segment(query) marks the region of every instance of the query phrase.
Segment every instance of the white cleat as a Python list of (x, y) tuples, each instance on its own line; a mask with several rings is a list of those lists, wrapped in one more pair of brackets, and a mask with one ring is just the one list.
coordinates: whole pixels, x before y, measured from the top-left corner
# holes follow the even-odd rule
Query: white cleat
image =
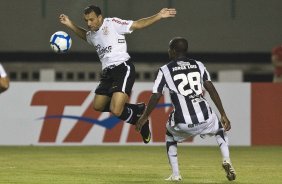
[(223, 161), (222, 166), (226, 173), (226, 176), (229, 181), (232, 181), (236, 179), (236, 173), (231, 163), (227, 161)]
[(168, 178), (164, 180), (167, 181), (173, 181), (177, 182), (182, 180), (182, 179), (181, 175), (175, 176), (176, 175), (172, 175)]

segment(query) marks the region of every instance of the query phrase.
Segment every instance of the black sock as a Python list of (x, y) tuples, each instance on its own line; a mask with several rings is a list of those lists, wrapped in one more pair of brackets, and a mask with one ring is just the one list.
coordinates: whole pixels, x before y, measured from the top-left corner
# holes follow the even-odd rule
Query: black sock
[(137, 105), (135, 104), (130, 104), (126, 103), (125, 105), (122, 113), (118, 118), (127, 122), (127, 123), (134, 124), (135, 124), (139, 117), (137, 117), (137, 115), (139, 110)]

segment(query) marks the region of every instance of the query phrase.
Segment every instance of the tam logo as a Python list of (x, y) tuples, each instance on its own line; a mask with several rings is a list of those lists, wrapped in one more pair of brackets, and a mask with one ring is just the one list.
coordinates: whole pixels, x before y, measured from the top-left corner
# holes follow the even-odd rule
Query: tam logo
[[(31, 104), (33, 106), (46, 106), (47, 108), (45, 115), (37, 118), (43, 122), (39, 138), (39, 143), (55, 143), (58, 135), (61, 122), (62, 119), (67, 119), (76, 120), (75, 124), (65, 137), (62, 143), (81, 143), (87, 135), (93, 126), (101, 126), (107, 129), (106, 130), (103, 136), (103, 143), (119, 143), (124, 123), (116, 117), (111, 116), (102, 120), (98, 120), (102, 113), (92, 110), (92, 104), (90, 103), (81, 116), (76, 116), (68, 114), (63, 114), (65, 107), (74, 106), (81, 106), (89, 95), (90, 91), (37, 91), (33, 96)], [(161, 98), (160, 103), (150, 116), (150, 120), (152, 135), (152, 143), (160, 143), (165, 141), (165, 136), (166, 130), (165, 126), (168, 116), (172, 109), (171, 104), (165, 104), (164, 98)], [(126, 143), (143, 142), (139, 133), (134, 130), (135, 126), (130, 126), (126, 139)], [(141, 91), (137, 99), (137, 102), (148, 102), (151, 95), (151, 91)]]

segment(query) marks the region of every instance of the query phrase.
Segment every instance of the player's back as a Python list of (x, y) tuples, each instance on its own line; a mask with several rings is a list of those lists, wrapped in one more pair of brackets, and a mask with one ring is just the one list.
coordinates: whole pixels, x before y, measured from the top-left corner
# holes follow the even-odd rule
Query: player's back
[(168, 87), (171, 90), (181, 95), (190, 97), (201, 95), (203, 90), (202, 89), (203, 80), (210, 80), (209, 75), (206, 70), (203, 64), (200, 62), (193, 59), (189, 59), (189, 58), (184, 57), (182, 58), (181, 58), (176, 61), (172, 61), (162, 67), (161, 68), (165, 76)]
[(161, 69), (164, 75), (166, 81), (166, 85), (170, 91), (171, 100), (175, 108), (174, 113), (174, 117), (175, 121), (191, 123), (196, 124), (206, 120), (211, 112), (209, 106), (207, 102), (203, 97), (203, 82), (206, 80), (210, 80), (209, 74), (202, 63), (193, 59), (184, 57), (179, 59), (176, 61), (172, 61), (166, 65), (164, 65)]

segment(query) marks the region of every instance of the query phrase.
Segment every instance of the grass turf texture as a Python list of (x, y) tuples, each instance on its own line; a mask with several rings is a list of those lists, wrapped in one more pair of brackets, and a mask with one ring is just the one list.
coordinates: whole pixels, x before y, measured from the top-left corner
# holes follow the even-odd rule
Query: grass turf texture
[[(166, 154), (165, 146), (82, 146), (72, 147), (68, 146), (64, 147), (31, 147), (23, 147), (0, 147), (0, 183), (7, 184), (107, 184), (150, 183), (155, 184), (168, 183), (170, 182), (164, 181), (171, 173)], [(237, 179), (231, 183), (243, 184), (282, 184), (282, 147), (230, 147), (231, 155), (234, 167), (237, 173)], [(183, 178), (182, 183), (205, 184), (222, 184), (229, 183), (221, 166), (221, 158), (219, 149), (216, 147), (211, 147), (179, 146), (178, 153), (181, 173)]]

